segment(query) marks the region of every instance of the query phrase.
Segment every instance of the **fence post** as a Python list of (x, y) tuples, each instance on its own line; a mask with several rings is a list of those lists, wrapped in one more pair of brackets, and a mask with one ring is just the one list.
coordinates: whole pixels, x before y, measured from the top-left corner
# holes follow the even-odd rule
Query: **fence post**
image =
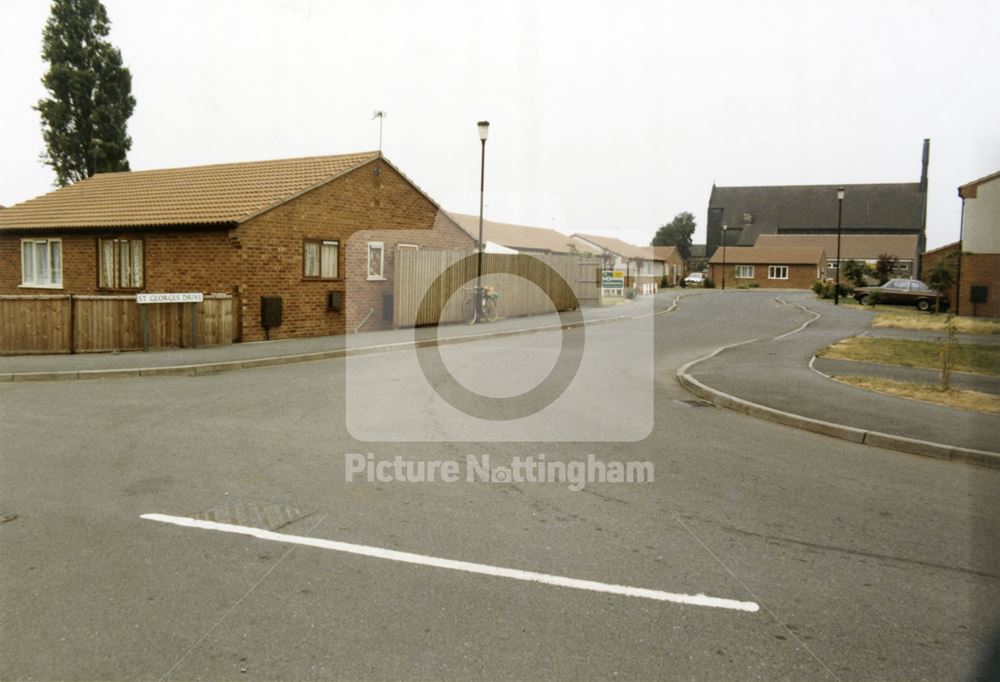
[(191, 317), (191, 348), (197, 348), (198, 342), (197, 334), (198, 330), (197, 317), (198, 313), (197, 309), (198, 303), (190, 303)]
[(69, 318), (69, 354), (75, 354), (75, 311), (76, 313), (75, 298), (72, 292), (69, 296), (70, 313)]

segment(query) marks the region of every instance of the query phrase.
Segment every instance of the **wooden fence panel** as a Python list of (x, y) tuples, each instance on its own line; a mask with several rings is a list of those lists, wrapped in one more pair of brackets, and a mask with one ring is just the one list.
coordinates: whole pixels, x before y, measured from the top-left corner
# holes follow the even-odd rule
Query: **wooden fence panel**
[(5, 354), (18, 353), (30, 354), (39, 353), (59, 353), (68, 351), (70, 343), (70, 307), (68, 295), (5, 295), (0, 297), (0, 352)]
[(141, 339), (138, 346), (132, 340), (136, 335), (134, 330), (124, 328), (130, 324), (129, 307), (137, 307), (132, 296), (77, 296), (75, 303), (75, 350), (81, 352), (127, 350), (141, 347)]
[[(0, 296), (0, 353), (9, 354), (85, 352), (102, 352), (120, 350), (137, 350), (143, 348), (142, 308), (146, 309), (150, 348), (191, 347), (191, 304), (137, 304), (134, 295), (86, 296), (41, 296)], [(237, 300), (228, 295), (205, 295), (204, 301), (196, 305), (198, 346), (232, 344), (237, 334)]]
[[(408, 251), (397, 253), (394, 277), (394, 327), (406, 327), (433, 323), (436, 316), (441, 323), (462, 321), (462, 304), (473, 286), (477, 267), (475, 252), (441, 251)], [(577, 295), (579, 257), (565, 255), (483, 254), (483, 284), (496, 288), (499, 294), (499, 316), (512, 317), (549, 313), (555, 310), (568, 310), (579, 306)]]

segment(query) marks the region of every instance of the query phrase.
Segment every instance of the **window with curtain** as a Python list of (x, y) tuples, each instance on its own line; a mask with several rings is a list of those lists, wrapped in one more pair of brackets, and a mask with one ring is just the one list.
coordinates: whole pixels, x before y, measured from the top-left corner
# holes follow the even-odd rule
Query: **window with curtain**
[(98, 257), (99, 287), (109, 289), (138, 289), (144, 286), (144, 260), (143, 239), (108, 238), (98, 240)]
[(62, 287), (61, 239), (23, 239), (21, 243), (22, 267), (22, 286), (51, 287)]
[(309, 278), (334, 279), (338, 278), (338, 262), (339, 242), (332, 240), (305, 240), (304, 245), (304, 277)]

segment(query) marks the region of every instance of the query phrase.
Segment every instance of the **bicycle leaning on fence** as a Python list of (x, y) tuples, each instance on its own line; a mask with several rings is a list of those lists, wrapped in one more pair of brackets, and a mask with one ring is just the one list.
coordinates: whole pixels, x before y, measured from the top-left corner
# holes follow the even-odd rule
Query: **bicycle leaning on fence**
[(468, 292), (463, 302), (462, 312), (464, 321), (470, 325), (474, 324), (478, 321), (495, 322), (498, 316), (498, 302), (499, 294), (494, 287), (467, 287)]

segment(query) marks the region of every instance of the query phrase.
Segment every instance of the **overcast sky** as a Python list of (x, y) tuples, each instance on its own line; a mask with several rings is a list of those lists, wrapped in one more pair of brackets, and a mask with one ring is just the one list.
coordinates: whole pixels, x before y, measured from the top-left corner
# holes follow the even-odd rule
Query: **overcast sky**
[[(728, 185), (917, 182), (922, 139), (931, 138), (928, 244), (934, 247), (958, 239), (960, 205), (956, 186), (1000, 169), (1000, 3), (995, 0), (785, 2), (685, 1), (536, 2), (265, 0), (103, 0), (112, 21), (111, 38), (131, 70), (137, 106), (129, 124), (132, 170), (361, 151), (378, 148), (377, 108), (385, 111), (383, 153), (448, 210), (477, 214), (480, 152), (476, 121), (492, 122), (486, 152), (487, 218), (613, 236), (647, 244), (658, 227), (682, 211), (691, 211), (699, 224), (694, 241), (702, 241), (711, 184)], [(0, 150), (0, 204), (11, 205), (50, 191), (55, 173), (38, 161), (43, 145), (38, 114), (30, 108), (42, 96), (41, 32), (49, 10), (45, 0), (1, 0), (0, 5)]]

